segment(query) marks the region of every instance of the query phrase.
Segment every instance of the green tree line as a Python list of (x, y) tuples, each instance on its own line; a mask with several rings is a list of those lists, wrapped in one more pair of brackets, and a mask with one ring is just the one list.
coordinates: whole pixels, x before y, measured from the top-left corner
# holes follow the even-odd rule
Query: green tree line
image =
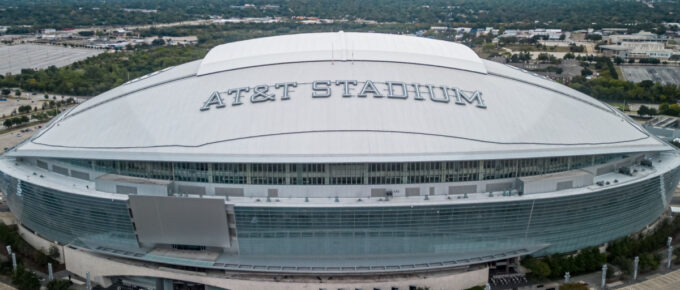
[(140, 50), (132, 52), (106, 53), (80, 61), (68, 66), (59, 68), (52, 66), (46, 69), (40, 70), (25, 69), (19, 74), (0, 77), (0, 87), (19, 87), (25, 90), (82, 96), (93, 96), (120, 85), (130, 80), (163, 68), (183, 63), (200, 58), (206, 53), (205, 49), (178, 46), (176, 47), (163, 47), (147, 50)]
[[(22, 1), (0, 0), (0, 23), (12, 26), (11, 33), (27, 29), (21, 25), (29, 25), (34, 29), (50, 27), (59, 28), (98, 25), (127, 25), (175, 22), (207, 17), (213, 15), (224, 17), (251, 17), (278, 16), (286, 18), (300, 15), (336, 19), (368, 19), (384, 22), (411, 23), (448, 23), (478, 27), (503, 25), (516, 28), (533, 28), (537, 23), (570, 30), (587, 28), (620, 27), (651, 30), (655, 28), (662, 29), (657, 23), (677, 21), (676, 16), (680, 14), (680, 5), (675, 1), (654, 1), (654, 10), (639, 2), (608, 0), (597, 1), (583, 0), (517, 0), (513, 1), (493, 0), (383, 0), (364, 1), (342, 0), (239, 0), (226, 2), (222, 0), (196, 0), (189, 2), (178, 0), (111, 0), (107, 1), (93, 0), (26, 0)], [(247, 3), (256, 4), (256, 8), (232, 9), (231, 5), (243, 5)], [(154, 9), (153, 13), (123, 10), (127, 8), (140, 9)], [(266, 4), (278, 5), (278, 9), (263, 9)]]
[[(651, 234), (630, 236), (610, 242), (605, 253), (601, 253), (597, 247), (586, 248), (574, 255), (556, 254), (539, 258), (527, 257), (522, 259), (521, 264), (530, 270), (530, 278), (540, 281), (561, 279), (566, 272), (570, 272), (571, 276), (600, 271), (604, 263), (613, 264), (627, 275), (631, 275), (633, 271), (633, 260), (635, 256), (639, 256), (639, 273), (645, 273), (658, 269), (662, 258), (657, 252), (665, 247), (667, 238), (673, 236), (674, 240), (680, 236), (680, 216), (673, 219), (664, 219)], [(675, 261), (680, 265), (680, 256)]]
[(635, 83), (611, 78), (599, 78), (588, 80), (582, 77), (576, 77), (568, 84), (572, 88), (599, 99), (621, 101), (639, 101), (660, 103), (665, 102), (675, 102), (680, 99), (680, 86), (673, 84), (669, 84), (663, 85), (659, 83), (655, 83), (650, 80), (646, 80), (639, 83)]

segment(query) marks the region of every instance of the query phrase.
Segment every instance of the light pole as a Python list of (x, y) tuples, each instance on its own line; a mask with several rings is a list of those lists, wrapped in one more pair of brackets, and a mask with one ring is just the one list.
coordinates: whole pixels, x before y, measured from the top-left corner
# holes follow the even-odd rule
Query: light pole
[(54, 279), (53, 272), (52, 263), (48, 263), (48, 281), (53, 281)]
[(672, 237), (668, 237), (667, 241), (668, 251), (667, 265), (667, 269), (670, 269), (671, 265), (672, 256), (672, 252), (673, 248), (671, 244), (672, 240)]

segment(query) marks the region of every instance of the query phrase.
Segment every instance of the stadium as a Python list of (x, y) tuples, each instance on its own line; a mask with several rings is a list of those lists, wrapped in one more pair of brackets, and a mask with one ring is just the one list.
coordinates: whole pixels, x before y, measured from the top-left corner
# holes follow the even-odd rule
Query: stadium
[[(159, 71), (126, 83), (62, 113), (31, 138), (6, 152), (0, 160), (1, 188), (28, 241), (35, 245), (59, 245), (67, 270), (106, 286), (116, 282), (145, 284), (147, 289), (209, 288), (244, 289), (290, 288), (405, 287), (415, 272), (429, 277), (415, 279), (425, 286), (467, 287), (485, 283), (490, 267), (504, 266), (522, 256), (572, 252), (638, 232), (656, 221), (665, 211), (680, 177), (678, 152), (617, 110), (582, 93), (532, 73), (479, 58), (472, 50), (460, 44), (410, 36), (340, 32), (288, 35), (242, 41), (216, 46), (202, 59)], [(388, 282), (374, 277), (393, 277)]]

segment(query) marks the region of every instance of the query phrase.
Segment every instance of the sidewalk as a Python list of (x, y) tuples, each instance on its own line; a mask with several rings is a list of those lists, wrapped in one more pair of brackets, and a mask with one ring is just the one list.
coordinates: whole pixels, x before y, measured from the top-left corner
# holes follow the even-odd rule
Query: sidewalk
[(9, 285), (2, 282), (0, 282), (0, 290), (18, 290), (12, 286)]
[(678, 269), (669, 273), (652, 278), (643, 282), (624, 287), (618, 289), (633, 290), (671, 290), (680, 289), (680, 269)]

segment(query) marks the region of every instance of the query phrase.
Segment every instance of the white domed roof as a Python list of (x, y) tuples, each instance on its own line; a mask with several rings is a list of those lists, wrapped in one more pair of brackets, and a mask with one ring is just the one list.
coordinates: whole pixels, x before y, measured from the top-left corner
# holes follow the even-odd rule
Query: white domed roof
[(227, 44), (216, 47), (202, 60), (167, 69), (121, 86), (98, 96), (69, 111), (11, 154), (19, 156), (45, 156), (79, 158), (184, 161), (263, 162), (340, 162), (490, 159), (668, 150), (667, 146), (612, 108), (570, 88), (509, 66), (479, 59), (470, 49), (460, 44), (416, 37), (365, 33), (320, 33), (271, 37)]

